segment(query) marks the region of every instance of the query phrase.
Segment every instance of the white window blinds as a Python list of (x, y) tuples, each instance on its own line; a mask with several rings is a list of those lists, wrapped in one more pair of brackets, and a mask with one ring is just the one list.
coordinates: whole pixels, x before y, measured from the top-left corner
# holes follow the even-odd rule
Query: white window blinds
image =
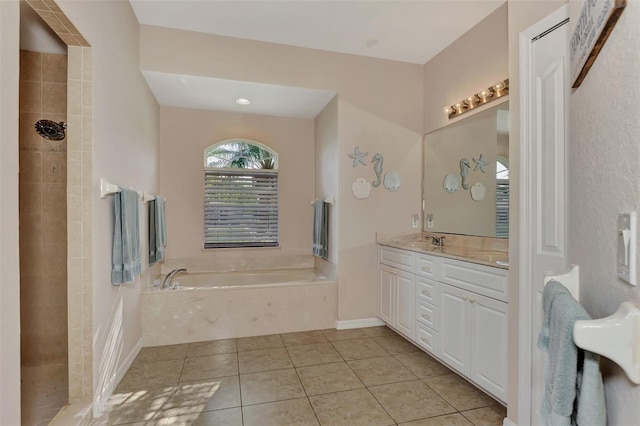
[(204, 175), (204, 183), (205, 187), (204, 196), (204, 226), (205, 248), (238, 247), (265, 247), (278, 246), (278, 174), (276, 170), (267, 170), (239, 169), (235, 170), (223, 169), (206, 169)]
[(496, 179), (496, 237), (506, 238), (509, 234), (509, 180), (505, 179)]

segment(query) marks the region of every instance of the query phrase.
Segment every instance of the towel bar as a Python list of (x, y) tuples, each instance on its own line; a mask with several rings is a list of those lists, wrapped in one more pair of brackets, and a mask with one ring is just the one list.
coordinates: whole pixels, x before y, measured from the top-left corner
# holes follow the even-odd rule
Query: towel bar
[[(109, 182), (102, 177), (100, 180), (100, 188), (101, 198), (105, 198), (110, 195), (120, 192), (120, 188), (116, 185)], [(156, 196), (146, 191), (136, 191), (141, 199), (142, 199), (143, 203), (147, 203), (152, 200), (156, 199)]]
[[(640, 384), (640, 309), (630, 302), (623, 302), (615, 313), (607, 317), (599, 319), (578, 321), (574, 324), (573, 335), (574, 342), (578, 347), (609, 358), (621, 367), (631, 381), (636, 384)], [(572, 265), (570, 270), (566, 274), (544, 276), (544, 286), (551, 280), (559, 282), (565, 286), (576, 300), (579, 300), (579, 269), (578, 265)]]

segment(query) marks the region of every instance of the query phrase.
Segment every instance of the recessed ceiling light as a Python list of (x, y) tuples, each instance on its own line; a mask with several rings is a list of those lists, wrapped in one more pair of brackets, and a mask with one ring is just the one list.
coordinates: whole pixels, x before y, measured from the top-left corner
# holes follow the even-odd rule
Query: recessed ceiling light
[(234, 101), (238, 104), (243, 106), (247, 106), (251, 104), (251, 100), (246, 98), (238, 98)]

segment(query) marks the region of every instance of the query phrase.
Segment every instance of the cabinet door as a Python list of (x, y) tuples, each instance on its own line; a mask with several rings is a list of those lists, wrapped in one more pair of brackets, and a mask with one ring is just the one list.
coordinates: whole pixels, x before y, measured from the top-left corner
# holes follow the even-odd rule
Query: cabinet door
[(463, 290), (443, 284), (439, 285), (440, 303), (439, 309), (440, 313), (439, 348), (440, 357), (443, 361), (456, 370), (465, 375), (469, 376), (469, 309), (470, 311), (469, 293)]
[(393, 285), (395, 277), (393, 268), (385, 265), (379, 264), (379, 280), (378, 287), (379, 285), (378, 300), (378, 317), (388, 324), (393, 326), (393, 293), (394, 285)]
[(508, 308), (506, 303), (479, 295), (470, 295), (470, 314), (471, 320), (470, 324), (471, 352), (470, 378), (486, 390), (504, 402), (506, 402), (507, 372), (507, 316)]
[(407, 337), (414, 340), (415, 318), (415, 275), (397, 270), (395, 273), (396, 282), (395, 305), (395, 328)]

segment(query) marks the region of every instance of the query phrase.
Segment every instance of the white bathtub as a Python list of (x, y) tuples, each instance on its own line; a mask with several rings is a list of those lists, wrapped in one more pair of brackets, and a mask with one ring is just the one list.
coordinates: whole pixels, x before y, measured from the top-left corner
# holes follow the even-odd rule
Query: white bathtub
[(179, 282), (179, 289), (147, 289), (141, 294), (143, 346), (153, 346), (193, 342), (226, 338), (251, 336), (335, 327), (337, 315), (337, 283), (317, 269), (304, 268), (261, 271), (231, 272), (214, 273), (208, 272), (178, 273), (172, 282)]

